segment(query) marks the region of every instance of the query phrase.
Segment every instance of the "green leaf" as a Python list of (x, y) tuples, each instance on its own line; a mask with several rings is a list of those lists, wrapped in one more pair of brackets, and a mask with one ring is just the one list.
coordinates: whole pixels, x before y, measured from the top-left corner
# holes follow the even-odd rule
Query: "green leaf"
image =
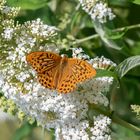
[(117, 77), (116, 73), (115, 73), (111, 71), (101, 69), (97, 69), (96, 72), (97, 72), (96, 77), (96, 78), (101, 77), (107, 76), (108, 77), (112, 77), (116, 79), (117, 79)]
[(113, 40), (105, 36), (108, 36), (108, 31), (110, 34), (111, 31), (109, 30), (112, 30), (110, 26), (109, 28), (106, 24), (102, 24), (97, 21), (94, 21), (94, 27), (96, 31), (100, 36), (102, 40), (106, 45), (106, 46), (114, 49), (118, 51), (119, 51), (124, 47), (125, 47), (124, 43), (121, 39), (117, 39)]
[(140, 5), (140, 0), (130, 0), (131, 3), (132, 1), (132, 3)]
[(130, 70), (140, 65), (140, 55), (136, 55), (138, 56), (133, 56), (126, 59), (117, 66), (115, 70), (120, 78), (121, 78)]
[(7, 0), (7, 4), (14, 7), (20, 7), (21, 9), (28, 10), (26, 9), (31, 10), (35, 10), (45, 6), (46, 5), (48, 0)]
[[(117, 7), (126, 7), (126, 6), (129, 6), (130, 3), (129, 3), (130, 0), (109, 0), (109, 5), (111, 5), (111, 6), (117, 6)], [(132, 1), (132, 0), (131, 0)], [(118, 15), (117, 16), (118, 16)]]
[(31, 133), (34, 126), (27, 123), (23, 124), (19, 129), (18, 128), (14, 135), (12, 139), (13, 140), (21, 140), (27, 136)]
[(19, 23), (24, 24), (24, 22), (28, 21), (29, 20), (34, 20), (38, 18), (39, 18), (45, 23), (49, 25), (54, 25), (54, 26), (58, 24), (58, 21), (55, 14), (50, 8), (47, 4), (46, 6), (36, 10), (27, 10), (29, 11), (25, 13), (27, 14), (22, 15), (22, 14), (17, 17), (16, 19)]

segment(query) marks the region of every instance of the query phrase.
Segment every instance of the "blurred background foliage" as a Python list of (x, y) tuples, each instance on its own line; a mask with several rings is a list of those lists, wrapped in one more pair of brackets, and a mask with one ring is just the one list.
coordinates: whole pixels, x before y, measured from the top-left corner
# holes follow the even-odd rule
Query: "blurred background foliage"
[[(140, 0), (108, 0), (108, 4), (113, 10), (116, 15), (116, 17), (113, 22), (111, 22), (103, 26), (112, 30), (124, 28), (115, 32), (115, 34), (112, 32), (108, 32), (107, 37), (114, 40), (114, 41), (119, 40), (124, 45), (116, 44), (122, 49), (114, 49), (107, 46), (101, 39), (97, 34), (94, 27), (94, 24), (89, 16), (83, 11), (78, 3), (78, 0), (7, 0), (7, 4), (10, 6), (16, 6), (21, 7), (21, 11), (19, 15), (15, 20), (19, 20), (19, 23), (24, 23), (25, 21), (40, 18), (44, 21), (44, 23), (58, 27), (61, 31), (60, 32), (60, 40), (61, 44), (66, 48), (73, 47), (82, 47), (87, 54), (92, 57), (98, 56), (102, 56), (102, 55), (118, 64), (122, 62), (126, 58), (137, 55), (140, 55)], [(138, 66), (127, 73), (120, 81), (120, 83), (115, 83), (111, 89), (111, 93), (109, 93), (110, 103), (111, 101), (111, 107), (118, 116), (128, 122), (140, 127), (140, 120), (136, 119), (135, 114), (131, 112), (130, 105), (133, 104), (140, 104), (140, 67)], [(2, 120), (0, 123), (0, 134), (1, 140), (11, 140), (9, 139), (18, 140), (39, 140), (43, 139), (42, 135), (44, 131), (40, 128), (37, 128), (28, 124), (24, 124), (20, 129), (19, 126), (19, 122), (15, 121), (8, 121), (3, 122)], [(113, 140), (140, 140), (140, 133), (135, 133), (128, 129), (113, 123), (112, 129), (113, 133)], [(49, 140), (53, 136), (46, 134), (44, 137), (45, 140)], [(130, 26), (133, 28), (126, 28)], [(86, 37), (92, 37), (90, 39)], [(87, 41), (83, 41), (84, 38)]]

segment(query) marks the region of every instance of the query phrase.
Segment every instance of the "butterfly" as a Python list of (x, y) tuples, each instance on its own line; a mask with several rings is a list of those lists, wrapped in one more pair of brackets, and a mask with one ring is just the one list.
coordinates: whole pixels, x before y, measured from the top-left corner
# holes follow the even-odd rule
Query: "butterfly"
[(77, 84), (86, 80), (87, 79), (91, 78), (96, 75), (96, 70), (87, 62), (83, 60), (75, 58), (68, 58), (65, 54), (63, 57), (55, 53), (49, 52), (43, 52), (36, 51), (38, 52), (33, 52), (29, 54), (26, 56), (26, 60), (32, 67), (37, 73), (37, 78), (40, 83), (45, 87), (50, 89), (54, 89), (58, 91), (60, 93), (67, 93), (71, 92), (75, 89)]

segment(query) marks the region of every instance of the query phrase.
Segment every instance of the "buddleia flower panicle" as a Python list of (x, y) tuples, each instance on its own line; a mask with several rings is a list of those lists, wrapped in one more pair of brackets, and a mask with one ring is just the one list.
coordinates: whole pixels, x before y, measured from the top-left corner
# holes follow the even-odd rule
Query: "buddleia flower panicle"
[(93, 20), (93, 21), (97, 21), (96, 20), (100, 22), (100, 23), (104, 23), (108, 21), (109, 20), (113, 20), (115, 16), (112, 12), (111, 8), (109, 8), (106, 2), (104, 1), (106, 0), (79, 0), (79, 1), (81, 5), (83, 10), (90, 15)]
[[(109, 106), (109, 101), (107, 97), (106, 97), (104, 93), (109, 92), (110, 87), (113, 81), (113, 77), (107, 77), (93, 78), (84, 82), (79, 83), (77, 87), (74, 91), (69, 94), (60, 94), (55, 90), (51, 90), (41, 86), (37, 79), (37, 75), (35, 71), (27, 64), (26, 59), (26, 55), (31, 52), (36, 51), (50, 51), (54, 53), (59, 53), (60, 49), (52, 43), (50, 46), (50, 42), (53, 42), (54, 37), (58, 35), (57, 30), (55, 27), (44, 24), (40, 19), (25, 22), (24, 24), (14, 23), (14, 19), (8, 16), (4, 19), (0, 18), (2, 26), (0, 37), (0, 63), (1, 61), (0, 70), (0, 86), (2, 93), (0, 100), (0, 106), (4, 111), (16, 116), (22, 121), (27, 120), (31, 123), (35, 121), (41, 126), (49, 130), (51, 128), (55, 128), (55, 136), (57, 140), (62, 140), (60, 139), (69, 140), (69, 139), (82, 140), (80, 139), (87, 140), (94, 139), (106, 140), (110, 139), (110, 131), (109, 127), (112, 121), (107, 117), (98, 114), (92, 117), (92, 123), (91, 125), (88, 118), (89, 104), (94, 104), (102, 106)], [(72, 49), (72, 58), (82, 59), (84, 60), (96, 69), (100, 68), (105, 69), (111, 66), (115, 67), (116, 65), (111, 61), (103, 57), (90, 58), (81, 48)], [(5, 2), (4, 1), (0, 3), (0, 8), (3, 7)], [(3, 12), (4, 15), (8, 13)], [(47, 43), (49, 40), (49, 46)], [(2, 8), (1, 9), (2, 14)]]
[(44, 24), (43, 23), (41, 20), (41, 19), (38, 18), (37, 20), (29, 21), (27, 21), (24, 25), (25, 27), (29, 29), (28, 32), (28, 33), (32, 35), (38, 39), (45, 39), (43, 40), (47, 39), (48, 41), (48, 39), (53, 37), (53, 36), (57, 35), (56, 29), (57, 30), (59, 30), (55, 27)]

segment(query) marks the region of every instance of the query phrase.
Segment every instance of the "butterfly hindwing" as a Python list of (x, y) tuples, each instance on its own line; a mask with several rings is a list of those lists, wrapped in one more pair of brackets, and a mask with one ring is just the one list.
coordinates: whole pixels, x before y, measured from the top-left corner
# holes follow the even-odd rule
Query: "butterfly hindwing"
[(32, 66), (37, 72), (41, 74), (55, 67), (59, 64), (61, 57), (58, 55), (54, 53), (48, 52), (33, 52), (29, 54), (28, 54), (26, 58), (27, 62), (32, 65)]
[[(39, 74), (37, 75), (39, 83), (43, 86), (47, 88), (52, 89), (54, 88), (53, 81), (53, 77), (49, 76), (51, 75), (48, 76), (44, 74)], [(48, 77), (49, 77), (49, 78), (48, 79)]]
[(74, 75), (67, 75), (69, 76), (65, 77), (65, 79), (61, 79), (61, 81), (57, 87), (57, 91), (60, 93), (68, 93), (72, 91), (76, 88), (76, 81), (74, 77), (72, 76)]
[(58, 69), (57, 66), (47, 71), (43, 74), (38, 74), (37, 77), (38, 75), (38, 80), (41, 85), (47, 88), (51, 89), (55, 89), (55, 74), (56, 74)]

